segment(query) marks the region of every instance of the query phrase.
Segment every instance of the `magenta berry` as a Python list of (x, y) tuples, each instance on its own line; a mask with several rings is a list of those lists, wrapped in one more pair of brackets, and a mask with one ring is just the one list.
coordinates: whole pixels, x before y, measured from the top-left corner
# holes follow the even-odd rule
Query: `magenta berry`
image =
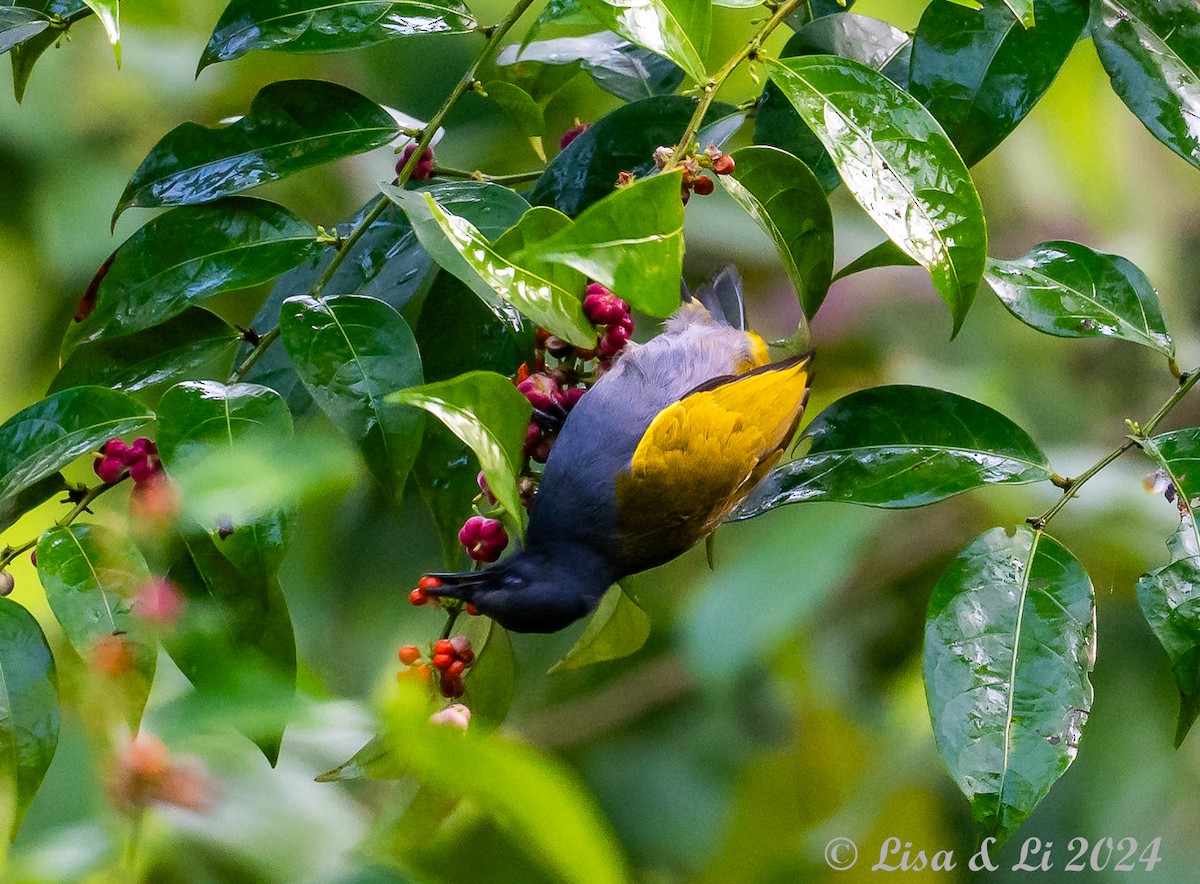
[(481, 470), (477, 475), (477, 483), (483, 496), (490, 504), (495, 505), (497, 500), (491, 491), (484, 473)]
[(623, 350), (629, 338), (629, 332), (620, 326), (612, 326), (605, 334), (600, 343), (600, 352), (603, 357), (611, 358)]
[(571, 388), (561, 391), (557, 394), (556, 398), (559, 404), (564, 410), (568, 411), (572, 410), (582, 397), (586, 391), (584, 388)]
[[(432, 177), (434, 166), (434, 155), (432, 149), (427, 147), (415, 165), (409, 180), (426, 180)], [(399, 175), (415, 151), (416, 143), (411, 143), (405, 147), (401, 157), (396, 166), (396, 173)]]
[(120, 480), (124, 474), (125, 466), (123, 462), (120, 458), (110, 457), (104, 457), (95, 461), (94, 466), (94, 470), (97, 476), (105, 483), (114, 483)]
[(122, 458), (127, 450), (126, 444), (119, 438), (113, 438), (104, 443), (100, 450), (103, 456), (109, 458)]
[(508, 544), (508, 536), (503, 526), (498, 520), (477, 516), (471, 516), (459, 531), (459, 539), (467, 551), (471, 560), (490, 563), (496, 561)]
[(541, 427), (537, 424), (531, 422), (527, 428), (524, 444), (524, 451), (527, 455), (531, 455), (543, 438), (543, 432)]
[(577, 125), (565, 131), (560, 138), (559, 145), (560, 150), (564, 149), (591, 126), (587, 123), (577, 123)]
[(153, 478), (157, 473), (157, 467), (147, 458), (130, 465), (130, 475), (135, 483), (143, 483)]
[(530, 376), (518, 384), (517, 388), (527, 399), (535, 409), (544, 410), (553, 408), (558, 387), (557, 383), (549, 376), (541, 373), (537, 373)]
[(598, 325), (607, 325), (619, 322), (629, 311), (628, 304), (599, 283), (592, 283), (587, 288), (583, 302), (583, 309), (589, 320)]

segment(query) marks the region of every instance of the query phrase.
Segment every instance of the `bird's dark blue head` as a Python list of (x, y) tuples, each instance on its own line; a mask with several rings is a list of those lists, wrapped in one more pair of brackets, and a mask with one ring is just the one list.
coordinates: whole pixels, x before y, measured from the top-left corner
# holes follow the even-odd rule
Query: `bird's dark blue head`
[(604, 593), (618, 577), (605, 557), (585, 546), (572, 544), (555, 544), (550, 549), (523, 549), (484, 571), (430, 575), (441, 580), (443, 586), (428, 591), (431, 596), (458, 599), (471, 604), (480, 613), (488, 616), (507, 629), (517, 632), (549, 633), (562, 629), (594, 610)]

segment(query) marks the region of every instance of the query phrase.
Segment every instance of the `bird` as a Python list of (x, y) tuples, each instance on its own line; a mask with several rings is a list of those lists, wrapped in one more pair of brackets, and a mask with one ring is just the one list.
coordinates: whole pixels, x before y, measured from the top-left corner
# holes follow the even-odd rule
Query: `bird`
[(662, 332), (644, 344), (630, 345), (568, 414), (551, 451), (532, 504), (524, 547), (483, 571), (431, 574), (429, 595), (463, 601), (512, 632), (557, 632), (593, 611), (606, 591), (622, 578), (664, 564), (706, 539), (777, 463), (797, 429), (810, 393), (812, 351), (772, 363), (765, 340), (745, 327), (741, 279), (735, 268), (726, 264), (692, 298), (684, 287), (681, 306), (665, 323)]

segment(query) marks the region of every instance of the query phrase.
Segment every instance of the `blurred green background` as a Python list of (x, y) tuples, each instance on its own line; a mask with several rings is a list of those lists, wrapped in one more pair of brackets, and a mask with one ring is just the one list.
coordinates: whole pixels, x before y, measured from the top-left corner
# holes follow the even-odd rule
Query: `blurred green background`
[[(965, 881), (977, 833), (935, 750), (919, 674), (924, 611), (930, 589), (952, 555), (987, 527), (1018, 524), (1053, 501), (1053, 487), (976, 492), (921, 511), (883, 512), (825, 504), (789, 508), (718, 532), (714, 573), (698, 550), (634, 583), (655, 624), (648, 645), (630, 659), (552, 676), (544, 674), (579, 635), (515, 636), (520, 678), (508, 731), (557, 754), (578, 771), (606, 814), (641, 882), (773, 882), (874, 880), (867, 869), (887, 836), (960, 855), (956, 872), (907, 874), (905, 880)], [(144, 1), (123, 8), (124, 68), (118, 72), (97, 21), (89, 19), (38, 63), (22, 106), (0, 88), (0, 312), (6, 332), (0, 370), (0, 414), (7, 416), (40, 397), (57, 367), (58, 342), (91, 275), (112, 249), (150, 216), (128, 211), (110, 236), (109, 216), (127, 179), (155, 140), (184, 119), (210, 123), (242, 111), (263, 84), (295, 76), (335, 80), (419, 118), (431, 114), (480, 45), (478, 36), (410, 38), (352, 54), (311, 56), (256, 53), (193, 77), (194, 65), (223, 4)], [(441, 618), (405, 604), (406, 591), (441, 558), (430, 519), (415, 494), (398, 518), (365, 486), (306, 513), (283, 574), (298, 634), (306, 712), (287, 734), (277, 771), (234, 732), (205, 726), (179, 712), (184, 680), (163, 656), (146, 726), (206, 763), (218, 787), (213, 813), (156, 812), (146, 822), (152, 881), (405, 881), (366, 862), (355, 848), (375, 817), (399, 800), (394, 785), (317, 785), (311, 777), (345, 759), (371, 735), (371, 700), (394, 676), (396, 647), (434, 638)], [(1132, 588), (1139, 573), (1166, 562), (1165, 540), (1178, 520), (1173, 506), (1141, 490), (1148, 465), (1135, 452), (1099, 476), (1055, 523), (1055, 535), (1085, 563), (1097, 587), (1099, 631), (1096, 698), (1077, 761), (998, 858), (1009, 869), (1028, 835), (1052, 842), (1058, 866), (1072, 837), (1163, 839), (1154, 882), (1193, 882), (1200, 864), (1200, 736), (1172, 750), (1176, 701), (1167, 662), (1138, 612)], [(948, 314), (919, 269), (883, 269), (838, 282), (813, 327), (819, 367), (810, 415), (849, 391), (881, 383), (918, 383), (963, 393), (1012, 416), (1042, 444), (1060, 475), (1074, 475), (1121, 441), (1124, 417), (1145, 418), (1170, 394), (1174, 382), (1157, 356), (1134, 346), (1043, 338), (1011, 319), (985, 287), (955, 342)], [(1200, 360), (1195, 260), (1200, 240), (1200, 174), (1151, 138), (1112, 93), (1090, 42), (1083, 41), (1040, 106), (974, 173), (989, 220), (992, 255), (1011, 259), (1044, 239), (1074, 239), (1134, 260), (1157, 286), (1185, 369)], [(106, 804), (79, 697), (66, 709), (60, 750), (13, 850), (9, 881), (80, 881), (105, 864), (123, 837), (120, 819)], [(769, 239), (719, 194), (688, 205), (686, 267), (693, 280), (731, 260), (746, 276), (752, 320), (768, 336), (786, 336), (800, 313)], [(505, 828), (470, 815), (425, 851), (425, 874), (465, 881), (535, 881), (542, 875)], [(261, 188), (264, 195), (327, 227), (347, 218), (391, 171), (392, 154), (386, 149)], [(535, 168), (538, 161), (508, 120), (473, 94), (450, 117), (438, 157), (444, 164), (502, 174)], [(617, 103), (581, 76), (550, 104), (549, 132), (598, 117)], [(840, 264), (875, 244), (882, 236), (842, 189), (834, 198)], [(723, 60), (745, 37), (749, 12), (717, 9), (712, 59)], [(39, 615), (60, 658), (71, 653), (55, 635), (31, 566), (20, 563), (15, 597)], [(854, 9), (912, 29), (923, 7), (917, 0), (861, 0)], [(823, 861), (824, 844), (835, 835), (855, 839), (863, 856), (853, 872), (832, 872)], [(225, 297), (220, 308), (235, 319), (253, 316), (265, 290)], [(1163, 427), (1200, 425), (1200, 401), (1193, 397)], [(11, 529), (22, 540), (48, 523), (47, 507)], [(484, 21), (498, 20), (505, 7), (490, 0), (471, 4)], [(1145, 873), (1079, 872), (1071, 880), (1130, 879)], [(756, 88), (744, 71), (727, 88), (734, 101)], [(1025, 880), (1026, 874), (1000, 871), (987, 881)]]

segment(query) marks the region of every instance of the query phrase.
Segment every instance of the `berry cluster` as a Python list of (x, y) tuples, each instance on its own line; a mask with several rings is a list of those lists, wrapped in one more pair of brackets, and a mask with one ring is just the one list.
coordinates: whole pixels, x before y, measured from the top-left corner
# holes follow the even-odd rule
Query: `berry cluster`
[[(432, 177), (435, 165), (434, 154), (431, 148), (426, 147), (414, 167), (409, 179), (418, 181), (427, 180)], [(400, 175), (403, 169), (415, 152), (417, 144), (413, 142), (405, 146), (402, 154), (395, 167), (396, 174)]]
[(398, 674), (400, 678), (416, 677), (427, 681), (435, 669), (439, 674), (439, 690), (445, 698), (460, 698), (465, 691), (464, 673), (476, 660), (469, 638), (461, 635), (445, 639), (441, 639), (434, 644), (429, 664), (422, 662), (421, 650), (412, 644), (399, 648), (398, 659), (407, 668)]
[(96, 474), (103, 482), (110, 484), (122, 480), (127, 471), (136, 484), (141, 485), (152, 481), (160, 474), (162, 467), (156, 444), (148, 438), (140, 437), (128, 446), (119, 438), (113, 438), (105, 442), (95, 460), (93, 467)]
[(199, 765), (191, 759), (182, 764), (173, 758), (163, 742), (152, 734), (142, 733), (130, 742), (116, 757), (106, 776), (106, 786), (110, 797), (118, 808), (127, 813), (135, 813), (150, 803), (164, 804), (203, 813), (211, 808), (212, 801), (212, 789)]
[(628, 304), (599, 283), (591, 283), (587, 288), (582, 306), (586, 316), (595, 324), (606, 329), (600, 340), (598, 348), (602, 360), (612, 360), (622, 351), (630, 338), (634, 327), (634, 323)]
[[(730, 175), (735, 169), (735, 163), (732, 157), (714, 145), (709, 145), (702, 154), (689, 157), (681, 163), (683, 174), (681, 190), (681, 199), (686, 205), (693, 191), (700, 196), (710, 195), (715, 189), (713, 179), (702, 173), (705, 168), (718, 175)], [(659, 169), (663, 169), (674, 153), (674, 148), (661, 146), (654, 151), (655, 164)]]

